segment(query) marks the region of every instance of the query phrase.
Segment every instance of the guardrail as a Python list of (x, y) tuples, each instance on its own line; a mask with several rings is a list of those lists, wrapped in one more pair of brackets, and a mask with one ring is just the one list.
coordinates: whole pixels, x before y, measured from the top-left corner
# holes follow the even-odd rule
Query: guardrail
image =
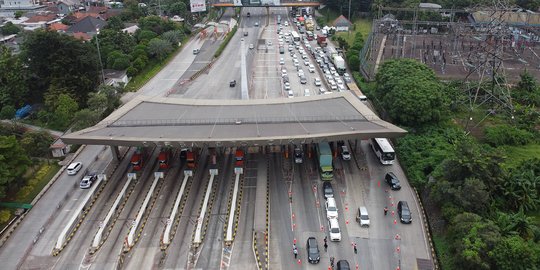
[(128, 177), (127, 181), (114, 202), (106, 216), (104, 220), (100, 223), (98, 232), (95, 236), (91, 247), (96, 250), (102, 243), (102, 238), (104, 230), (108, 227), (112, 219), (113, 214), (117, 211), (117, 207), (124, 197), (128, 188), (130, 185), (132, 180), (138, 179), (136, 173), (128, 173)]
[(183, 197), (184, 191), (188, 181), (188, 178), (193, 176), (193, 171), (191, 170), (185, 170), (184, 173), (184, 178), (178, 194), (176, 199), (171, 213), (168, 220), (167, 219), (167, 223), (162, 239), (162, 244), (165, 245), (169, 245), (171, 240), (170, 237), (171, 230), (172, 226), (177, 214), (179, 205)]

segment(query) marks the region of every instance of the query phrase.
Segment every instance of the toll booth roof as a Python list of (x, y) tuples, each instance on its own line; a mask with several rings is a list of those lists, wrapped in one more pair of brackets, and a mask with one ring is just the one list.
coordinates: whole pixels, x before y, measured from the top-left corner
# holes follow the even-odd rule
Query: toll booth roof
[(276, 145), (294, 143), (307, 143), (348, 139), (363, 139), (375, 137), (393, 137), (402, 136), (406, 131), (380, 119), (361, 101), (351, 92), (344, 92), (307, 97), (297, 97), (290, 99), (233, 100), (214, 100), (162, 98), (139, 96), (123, 106), (95, 126), (63, 136), (65, 143), (83, 144), (147, 146), (151, 144), (177, 146), (181, 147), (198, 145), (215, 146), (260, 145)]

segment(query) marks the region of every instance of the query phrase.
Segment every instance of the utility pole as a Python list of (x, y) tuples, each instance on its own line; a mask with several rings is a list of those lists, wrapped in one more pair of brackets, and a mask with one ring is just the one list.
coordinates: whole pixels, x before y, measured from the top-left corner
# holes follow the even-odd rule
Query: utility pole
[(351, 0), (349, 0), (348, 13), (348, 20), (351, 21), (352, 21), (351, 16)]

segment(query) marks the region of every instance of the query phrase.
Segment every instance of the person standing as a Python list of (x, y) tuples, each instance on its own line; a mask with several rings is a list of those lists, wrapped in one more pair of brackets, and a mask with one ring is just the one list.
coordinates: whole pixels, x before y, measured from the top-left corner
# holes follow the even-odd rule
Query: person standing
[(325, 251), (327, 251), (328, 245), (326, 241), (325, 240), (324, 245)]
[(295, 246), (293, 250), (294, 258), (297, 259), (298, 253), (298, 251), (296, 247)]
[(384, 210), (384, 214), (386, 217), (388, 210), (388, 209), (385, 205)]

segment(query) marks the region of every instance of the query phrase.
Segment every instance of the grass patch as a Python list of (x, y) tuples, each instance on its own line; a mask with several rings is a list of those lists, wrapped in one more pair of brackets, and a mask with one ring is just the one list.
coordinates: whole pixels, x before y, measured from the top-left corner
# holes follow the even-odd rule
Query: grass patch
[(161, 61), (153, 59), (152, 61), (149, 61), (148, 65), (138, 74), (133, 78), (129, 82), (126, 86), (125, 89), (126, 92), (134, 92), (138, 90), (165, 67), (182, 49), (184, 45), (190, 37), (189, 35), (182, 40), (182, 46), (177, 48), (175, 52), (171, 53), (168, 57)]
[(516, 167), (521, 163), (526, 160), (534, 158), (540, 158), (540, 144), (530, 144), (522, 146), (502, 146), (498, 147), (507, 157), (505, 161), (502, 166), (507, 169)]
[(230, 41), (237, 31), (238, 27), (236, 25), (227, 35), (227, 36), (223, 42), (220, 45), (217, 51), (215, 52), (214, 57), (217, 58), (220, 56), (223, 51)]
[(435, 248), (441, 269), (446, 270), (454, 269), (453, 255), (451, 254), (450, 245), (445, 236), (443, 235), (434, 234), (433, 237), (433, 243), (434, 241)]
[[(30, 180), (30, 182), (34, 181), (34, 185), (28, 185), (24, 187), (16, 194), (15, 199), (16, 202), (25, 203), (31, 203), (34, 198), (36, 197), (58, 171), (60, 167), (54, 160), (50, 164), (42, 163), (40, 170), (44, 171), (40, 177)], [(34, 176), (35, 178), (39, 174), (39, 170)]]
[(372, 22), (370, 19), (360, 18), (362, 19), (357, 19), (353, 22), (354, 26), (352, 27), (352, 31), (346, 32), (339, 32), (335, 35), (341, 37), (346, 40), (349, 45), (352, 46), (356, 33), (361, 33), (362, 36), (364, 40), (366, 40), (371, 30), (372, 26)]

